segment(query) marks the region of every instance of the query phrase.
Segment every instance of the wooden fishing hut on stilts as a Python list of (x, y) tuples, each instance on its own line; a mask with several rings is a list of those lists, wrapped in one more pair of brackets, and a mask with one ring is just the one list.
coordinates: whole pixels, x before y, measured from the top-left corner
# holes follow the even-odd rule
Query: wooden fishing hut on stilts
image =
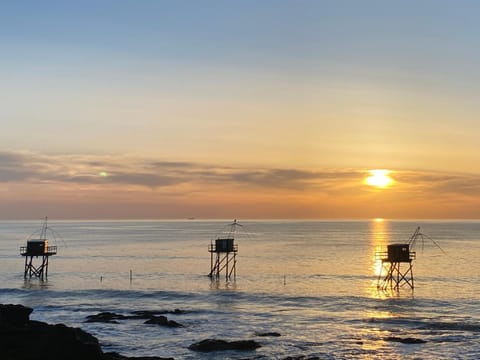
[(422, 243), (422, 251), (424, 246), (424, 238), (428, 239), (444, 253), (443, 249), (431, 238), (421, 232), (418, 226), (415, 231), (407, 243), (400, 243), (387, 245), (387, 251), (379, 252), (376, 253), (376, 259), (381, 261), (381, 269), (377, 281), (377, 288), (383, 290), (390, 288), (394, 290), (399, 290), (402, 286), (406, 285), (413, 289), (414, 289), (413, 261), (416, 259), (416, 252), (412, 251), (415, 247), (417, 241), (420, 239)]
[[(395, 244), (387, 245), (387, 252), (376, 252), (376, 258), (380, 260), (382, 264), (380, 273), (379, 274), (377, 282), (377, 288), (384, 290), (388, 289), (389, 287), (395, 290), (399, 290), (400, 287), (406, 284), (413, 289), (414, 287), (414, 280), (412, 266), (413, 266), (412, 262), (416, 257), (416, 253), (411, 251), (410, 250), (410, 244)], [(383, 271), (386, 270), (386, 273), (383, 277)]]
[(49, 257), (57, 254), (57, 246), (48, 246), (47, 231), (49, 229), (47, 225), (47, 216), (40, 232), (39, 238), (35, 239), (30, 238), (27, 242), (27, 245), (20, 247), (20, 255), (25, 257), (24, 279), (29, 278), (36, 277), (42, 280), (48, 278), (48, 273)]
[(225, 278), (227, 281), (231, 279), (233, 273), (234, 280), (236, 277), (236, 265), (237, 261), (236, 258), (238, 251), (238, 246), (235, 242), (234, 236), (237, 227), (242, 225), (238, 223), (236, 219), (229, 226), (229, 230), (227, 234), (221, 237), (217, 237), (214, 242), (212, 241), (208, 248), (211, 256), (211, 261), (210, 272), (208, 276), (212, 279), (219, 279), (223, 271), (225, 271)]

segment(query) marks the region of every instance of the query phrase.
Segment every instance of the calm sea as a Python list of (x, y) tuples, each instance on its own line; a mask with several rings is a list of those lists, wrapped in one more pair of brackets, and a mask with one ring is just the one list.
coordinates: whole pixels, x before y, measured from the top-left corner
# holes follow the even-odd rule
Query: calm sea
[[(210, 269), (208, 246), (227, 221), (187, 221), (137, 221), (53, 222), (49, 224), (63, 237), (49, 243), (60, 247), (57, 255), (51, 258), (48, 282), (23, 279), (23, 261), (18, 248), (25, 244), (27, 237), (41, 226), (40, 222), (0, 222), (0, 303), (20, 303), (34, 308), (33, 319), (79, 327), (97, 336), (106, 351), (116, 351), (128, 356), (169, 356), (179, 359), (281, 359), (291, 356), (315, 356), (325, 359), (480, 359), (480, 221), (245, 221), (235, 240), (239, 246), (236, 281), (226, 282), (224, 278), (213, 282), (206, 276)], [(417, 226), (440, 245), (445, 254), (429, 240), (417, 243), (417, 258), (414, 262), (415, 290), (403, 288), (398, 292), (376, 290), (378, 265), (374, 254), (390, 243), (407, 242)], [(186, 310), (185, 314), (166, 316), (182, 324), (183, 328), (168, 328), (145, 324), (140, 320), (124, 320), (117, 324), (85, 323), (85, 317), (105, 310), (126, 315), (135, 310), (176, 310)], [(254, 339), (263, 344), (260, 349), (250, 352), (193, 353), (188, 345), (207, 338), (219, 338), (227, 340)], [(393, 338), (418, 338), (426, 343), (411, 344), (389, 341)], [(279, 332), (281, 337), (256, 337), (255, 332)]]

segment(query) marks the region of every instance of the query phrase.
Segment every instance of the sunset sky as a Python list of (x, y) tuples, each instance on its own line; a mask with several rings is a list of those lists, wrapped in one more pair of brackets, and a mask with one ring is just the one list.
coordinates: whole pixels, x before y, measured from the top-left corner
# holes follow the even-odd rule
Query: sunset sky
[[(0, 219), (57, 219), (190, 218), (299, 218), (326, 219), (389, 218), (393, 219), (430, 218), (480, 219), (480, 2), (474, 1), (273, 1), (175, 1), (144, 0), (20, 1), (1, 2), (0, 9)], [(367, 180), (375, 169), (385, 169), (386, 184)]]

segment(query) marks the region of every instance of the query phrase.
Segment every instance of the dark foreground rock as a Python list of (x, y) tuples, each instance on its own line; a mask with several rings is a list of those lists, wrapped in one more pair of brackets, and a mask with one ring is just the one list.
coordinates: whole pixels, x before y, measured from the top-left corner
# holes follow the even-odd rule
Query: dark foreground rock
[(19, 305), (0, 305), (0, 360), (66, 360), (112, 360), (139, 359), (160, 360), (166, 358), (154, 357), (130, 358), (114, 353), (103, 353), (97, 338), (79, 328), (68, 327), (62, 324), (52, 325), (43, 322), (28, 320), (33, 309)]
[(253, 340), (228, 341), (216, 339), (207, 339), (193, 344), (188, 347), (190, 350), (202, 352), (206, 352), (226, 350), (238, 350), (243, 351), (254, 350), (261, 347), (260, 344)]
[(397, 342), (407, 344), (421, 344), (426, 343), (426, 341), (418, 338), (413, 338), (409, 337), (405, 338), (397, 337), (387, 337), (383, 339), (386, 341)]

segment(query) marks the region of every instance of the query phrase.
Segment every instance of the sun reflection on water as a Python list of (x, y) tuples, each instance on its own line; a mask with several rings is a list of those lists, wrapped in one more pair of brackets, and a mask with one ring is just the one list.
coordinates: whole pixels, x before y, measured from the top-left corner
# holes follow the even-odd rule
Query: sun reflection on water
[(382, 268), (382, 264), (381, 260), (376, 258), (376, 253), (384, 250), (389, 242), (390, 240), (390, 225), (389, 221), (382, 218), (374, 218), (370, 223), (370, 236), (371, 252), (370, 273), (376, 277), (370, 283), (367, 292), (371, 297), (382, 299), (388, 297), (387, 295), (377, 289), (377, 278), (380, 274)]
[(375, 253), (384, 250), (386, 246), (390, 239), (390, 226), (389, 222), (383, 219), (379, 219), (377, 218), (370, 222), (370, 239), (372, 251), (372, 270), (375, 276), (379, 276), (382, 265), (381, 261), (378, 259), (376, 259)]

